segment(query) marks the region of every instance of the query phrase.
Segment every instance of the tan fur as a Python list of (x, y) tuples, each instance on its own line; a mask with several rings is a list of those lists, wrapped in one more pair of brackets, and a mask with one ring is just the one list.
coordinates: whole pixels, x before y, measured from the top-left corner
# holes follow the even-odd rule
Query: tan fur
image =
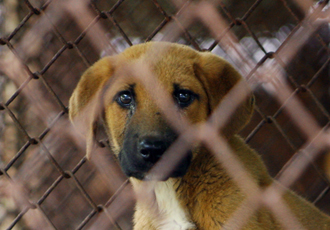
[[(180, 112), (185, 117), (193, 124), (206, 121), (212, 111), (235, 84), (242, 79), (238, 72), (227, 62), (221, 58), (208, 52), (200, 53), (182, 45), (166, 43), (149, 42), (129, 48), (119, 55), (102, 59), (87, 70), (82, 77), (70, 100), (70, 118), (74, 121), (80, 116), (87, 115), (87, 156), (91, 155), (97, 125), (95, 124), (100, 117), (105, 121), (110, 143), (115, 154), (118, 154), (122, 147), (124, 139), (124, 133), (128, 126), (135, 127), (142, 133), (150, 133), (165, 130), (168, 122), (162, 117), (157, 115), (160, 111), (151, 96), (141, 83), (131, 75), (139, 73), (129, 71), (132, 65), (139, 63), (147, 63), (162, 86), (171, 96), (173, 83), (178, 82), (186, 88), (192, 89), (201, 96), (199, 100), (195, 100), (191, 105)], [(192, 162), (186, 174), (181, 178), (171, 178), (164, 182), (156, 182), (155, 193), (155, 204), (160, 212), (154, 213), (152, 208), (138, 200), (134, 219), (135, 229), (203, 229), (207, 230), (220, 229), (245, 199), (245, 195), (233, 181), (222, 166), (208, 150), (200, 146), (193, 150), (193, 157)], [(253, 95), (241, 104), (222, 131), (233, 151), (241, 161), (256, 183), (263, 188), (273, 183), (273, 179), (269, 175), (263, 163), (258, 154), (248, 147), (240, 137), (236, 135), (250, 119), (253, 109)], [(330, 229), (330, 219), (311, 204), (290, 191), (284, 194), (284, 199), (303, 226), (308, 229)], [(127, 125), (127, 112), (118, 106), (112, 99), (116, 93), (127, 88), (130, 84), (135, 84), (136, 97), (139, 101), (133, 119)], [(244, 229), (282, 229), (279, 224), (267, 209), (261, 207), (251, 218)], [(88, 102), (96, 102), (102, 103), (96, 113), (88, 109)], [(132, 184), (135, 189), (139, 188), (141, 181), (131, 177)], [(155, 57), (149, 54), (156, 53), (161, 48), (164, 53)]]

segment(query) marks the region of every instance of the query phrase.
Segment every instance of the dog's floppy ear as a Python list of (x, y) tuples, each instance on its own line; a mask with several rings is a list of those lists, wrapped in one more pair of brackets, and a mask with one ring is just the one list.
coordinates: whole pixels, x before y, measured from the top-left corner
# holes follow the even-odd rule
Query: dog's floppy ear
[(86, 136), (86, 154), (87, 158), (90, 158), (92, 152), (95, 147), (96, 143), (95, 137), (97, 131), (100, 126), (100, 118), (102, 114), (103, 107), (102, 102), (104, 100), (100, 100), (100, 96), (102, 89), (108, 81), (113, 74), (114, 70), (112, 58), (110, 57), (105, 57), (97, 62), (86, 70), (82, 76), (70, 99), (69, 104), (69, 117), (73, 124), (75, 124), (76, 128)]
[[(243, 79), (236, 69), (229, 63), (223, 59), (216, 55), (208, 52), (203, 52), (199, 61), (199, 62), (194, 65), (195, 73), (202, 83), (206, 92), (208, 97), (209, 105), (210, 112), (212, 112), (226, 95), (239, 81), (243, 81)], [(224, 136), (229, 137), (239, 132), (246, 124), (250, 119), (252, 115), (254, 106), (254, 97), (252, 93), (248, 93), (249, 95), (240, 105), (235, 112), (231, 117), (229, 121), (224, 127), (221, 132)], [(246, 85), (246, 90), (249, 90), (247, 84)]]

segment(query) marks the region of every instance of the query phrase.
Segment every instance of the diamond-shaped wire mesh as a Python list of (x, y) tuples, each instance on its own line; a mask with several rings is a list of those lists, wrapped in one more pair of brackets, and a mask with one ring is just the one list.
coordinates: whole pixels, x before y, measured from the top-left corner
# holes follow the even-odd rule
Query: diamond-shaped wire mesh
[[(210, 51), (230, 61), (250, 83), (256, 96), (256, 108), (252, 120), (241, 133), (247, 143), (260, 153), (271, 175), (313, 203), (326, 213), (330, 213), (329, 177), (330, 172), (329, 140), (328, 129), (330, 118), (329, 99), (329, 48), (330, 38), (328, 1), (251, 0), (243, 1), (184, 1), (130, 0), (106, 1), (100, 0), (82, 1), (2, 0), (0, 4), (0, 138), (0, 229), (131, 229), (133, 209), (135, 200), (130, 184), (119, 168), (109, 149), (107, 140), (101, 139), (95, 153), (97, 160), (93, 163), (85, 158), (85, 143), (68, 120), (68, 101), (83, 71), (102, 57), (119, 53), (128, 47), (145, 42), (162, 40), (185, 44), (199, 51)], [(212, 145), (212, 140), (219, 144), (223, 140), (211, 135), (210, 140), (204, 140), (215, 155), (224, 146)], [(286, 82), (291, 90), (275, 88), (273, 83), (275, 79)], [(273, 67), (280, 70), (280, 74), (271, 72)], [(299, 104), (288, 98), (299, 98)], [(231, 221), (240, 215), (238, 211)]]

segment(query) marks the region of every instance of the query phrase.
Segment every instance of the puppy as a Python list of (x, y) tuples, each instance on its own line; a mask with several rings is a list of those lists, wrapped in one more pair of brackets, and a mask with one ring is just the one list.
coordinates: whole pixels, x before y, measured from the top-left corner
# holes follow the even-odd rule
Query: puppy
[[(85, 72), (73, 93), (69, 103), (70, 119), (74, 122), (77, 117), (84, 115), (87, 129), (87, 155), (89, 156), (93, 150), (97, 128), (97, 123), (100, 119), (104, 121), (111, 148), (117, 157), (122, 170), (130, 179), (135, 189), (139, 189), (143, 180), (147, 180), (148, 173), (178, 137), (178, 133), (170, 123), (142, 82), (145, 72), (139, 72), (139, 66), (148, 66), (152, 74), (167, 93), (175, 105), (174, 111), (186, 119), (192, 124), (204, 123), (213, 111), (235, 84), (242, 81), (242, 77), (228, 62), (210, 52), (198, 52), (184, 45), (161, 42), (148, 42), (148, 43), (132, 46), (119, 55), (104, 58), (98, 61)], [(195, 145), (168, 175), (164, 175), (163, 180), (155, 183), (154, 195), (157, 211), (138, 199), (134, 219), (134, 229), (199, 229), (207, 230), (220, 229), (243, 202), (246, 196), (228, 174), (224, 168), (204, 146)], [(258, 186), (265, 188), (274, 182), (268, 173), (261, 159), (237, 134), (249, 120), (253, 112), (254, 101), (252, 94), (236, 109), (229, 122), (218, 132), (223, 136)], [(330, 229), (330, 219), (311, 204), (288, 190), (283, 197), (293, 213), (306, 229)], [(260, 208), (245, 224), (244, 229), (282, 229), (281, 225), (266, 208)], [(89, 105), (99, 105), (95, 111), (89, 109)]]

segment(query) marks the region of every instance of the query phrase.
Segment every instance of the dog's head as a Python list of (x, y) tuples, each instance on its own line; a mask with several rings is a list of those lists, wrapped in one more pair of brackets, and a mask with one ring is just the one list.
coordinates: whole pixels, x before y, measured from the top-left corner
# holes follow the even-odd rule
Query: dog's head
[[(150, 93), (141, 80), (144, 76), (143, 66), (147, 66), (153, 76), (174, 102), (176, 111), (193, 124), (206, 121), (214, 109), (241, 78), (238, 72), (225, 60), (209, 52), (198, 52), (184, 45), (161, 42), (151, 42), (133, 46), (118, 55), (104, 58), (97, 62), (84, 73), (70, 100), (69, 110), (71, 120), (83, 115), (87, 116), (87, 155), (90, 156), (95, 140), (98, 119), (104, 120), (109, 141), (113, 151), (118, 157), (121, 167), (127, 176), (142, 179), (150, 169), (159, 159), (170, 145), (176, 140), (177, 134), (162, 113), (154, 98), (157, 92)], [(229, 122), (220, 132), (227, 138), (237, 133), (249, 120), (253, 110), (253, 97), (252, 95), (240, 105)], [(185, 174), (194, 155), (193, 149), (178, 165), (175, 170), (171, 173), (170, 177), (180, 177)]]

